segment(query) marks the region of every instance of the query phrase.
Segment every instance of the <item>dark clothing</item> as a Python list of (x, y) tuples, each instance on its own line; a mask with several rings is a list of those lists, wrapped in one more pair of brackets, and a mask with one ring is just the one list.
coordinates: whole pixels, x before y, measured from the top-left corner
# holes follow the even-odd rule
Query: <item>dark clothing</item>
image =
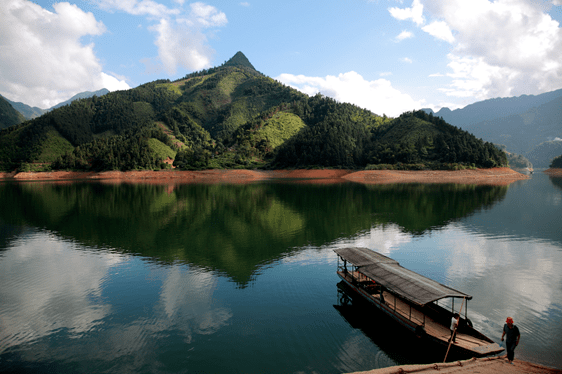
[(513, 342), (506, 342), (507, 359), (510, 361), (513, 361), (514, 359), (514, 352), (516, 345), (516, 341), (511, 341)]
[(514, 324), (511, 329), (509, 328), (507, 324), (504, 325), (504, 330), (506, 338), (506, 345), (507, 357), (509, 361), (513, 361), (514, 357), (514, 351), (517, 344), (518, 338), (520, 335), (519, 329)]

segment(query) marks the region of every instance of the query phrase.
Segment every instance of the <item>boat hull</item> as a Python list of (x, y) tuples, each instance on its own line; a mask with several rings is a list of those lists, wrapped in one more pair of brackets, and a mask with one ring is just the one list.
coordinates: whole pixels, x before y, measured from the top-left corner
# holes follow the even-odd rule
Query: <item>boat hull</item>
[[(349, 292), (352, 292), (352, 297), (357, 296), (372, 305), (412, 333), (428, 342), (442, 347), (444, 351), (448, 349), (449, 345), (448, 339), (450, 335), (450, 331), (448, 327), (441, 326), (438, 334), (434, 328), (426, 328), (426, 320), (412, 320), (411, 315), (411, 311), (409, 317), (401, 313), (397, 312), (396, 305), (388, 302), (381, 301), (380, 296), (370, 294), (364, 289), (358, 286), (353, 282), (353, 278), (338, 270), (338, 275)], [(467, 325), (466, 330), (474, 330), (473, 334), (469, 335), (463, 334), (458, 336), (459, 340), (466, 336), (471, 339), (480, 341), (477, 347), (473, 345), (469, 348), (460, 344), (451, 344), (451, 351), (455, 356), (474, 357), (483, 357), (499, 353), (504, 350), (499, 345)], [(472, 333), (472, 331), (467, 332)]]

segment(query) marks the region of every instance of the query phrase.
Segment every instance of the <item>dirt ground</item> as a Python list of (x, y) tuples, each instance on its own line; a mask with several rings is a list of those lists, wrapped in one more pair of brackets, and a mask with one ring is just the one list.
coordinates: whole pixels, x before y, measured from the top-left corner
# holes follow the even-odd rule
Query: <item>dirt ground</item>
[(249, 170), (221, 170), (187, 171), (168, 170), (156, 171), (136, 171), (122, 172), (118, 171), (100, 172), (69, 172), (63, 171), (34, 173), (30, 172), (14, 173), (0, 173), (0, 180), (31, 181), (98, 180), (108, 183), (150, 183), (159, 184), (182, 183), (248, 183), (263, 180), (289, 180), (302, 183), (342, 183), (348, 181), (369, 184), (413, 183), (452, 183), (498, 185), (508, 185), (514, 181), (530, 178), (509, 168), (495, 168), (493, 169), (484, 169), (453, 171), (405, 171), (383, 170), (360, 171), (338, 170), (277, 170), (271, 171)]
[(513, 364), (509, 364), (503, 355), (502, 357), (481, 358), (481, 359), (474, 358), (469, 360), (446, 363), (441, 363), (426, 365), (404, 365), (354, 373), (355, 374), (387, 374), (410, 373), (432, 374), (435, 373), (443, 374), (447, 373), (452, 374), (511, 374), (561, 374), (562, 370), (555, 369), (522, 361), (515, 360)]
[(562, 169), (560, 168), (552, 168), (544, 171), (547, 174), (551, 176), (560, 177), (562, 177)]

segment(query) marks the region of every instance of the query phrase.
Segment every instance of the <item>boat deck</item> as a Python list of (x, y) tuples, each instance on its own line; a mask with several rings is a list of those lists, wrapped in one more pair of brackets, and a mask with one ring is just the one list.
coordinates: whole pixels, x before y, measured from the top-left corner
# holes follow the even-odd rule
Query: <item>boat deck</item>
[[(425, 332), (429, 335), (447, 345), (451, 334), (449, 327), (438, 322), (423, 313), (414, 306), (386, 291), (382, 291), (385, 304), (391, 311), (401, 315), (402, 317), (411, 321), (418, 325), (425, 325)], [(472, 351), (480, 355), (485, 355), (502, 351), (503, 349), (496, 343), (492, 343), (467, 334), (456, 332), (456, 341), (453, 345)], [(364, 277), (361, 273), (355, 272), (350, 272), (346, 275), (340, 272), (340, 276), (344, 276), (351, 282), (351, 275), (356, 279), (361, 281)], [(380, 293), (370, 294), (372, 298), (380, 300)]]

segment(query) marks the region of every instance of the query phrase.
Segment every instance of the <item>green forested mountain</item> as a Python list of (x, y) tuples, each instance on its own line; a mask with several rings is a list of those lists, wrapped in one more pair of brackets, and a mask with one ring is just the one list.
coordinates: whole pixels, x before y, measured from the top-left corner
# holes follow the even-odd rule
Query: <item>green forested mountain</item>
[(46, 112), (46, 110), (36, 107), (32, 107), (26, 104), (19, 102), (15, 102), (11, 101), (6, 98), (4, 98), (5, 100), (9, 102), (14, 109), (23, 115), (23, 117), (27, 120), (32, 119), (38, 117)]
[[(443, 108), (435, 114), (444, 118), (447, 122), (462, 128), (487, 141), (505, 145), (507, 151), (523, 155), (532, 162), (535, 168), (547, 168), (552, 158), (552, 152), (546, 151), (546, 148), (551, 148), (555, 154), (556, 144), (551, 143), (554, 139), (562, 138), (562, 89), (538, 95), (525, 95), (518, 97), (491, 99), (469, 105), (464, 108), (451, 111), (447, 108)], [(429, 108), (425, 110), (433, 113)]]
[(0, 96), (0, 129), (5, 128), (24, 122), (25, 118), (16, 110), (13, 107), (4, 97)]
[(540, 144), (534, 148), (528, 154), (529, 161), (532, 162), (535, 167), (542, 168), (548, 168), (554, 158), (562, 154), (562, 140), (554, 140), (552, 141), (547, 141)]
[(505, 165), (507, 161), (504, 153), (492, 145), (448, 124), (439, 118), (421, 111), (406, 113), (395, 119), (380, 116), (350, 104), (341, 103), (321, 95), (310, 97), (259, 73), (242, 53), (238, 52), (233, 58), (218, 67), (192, 73), (177, 81), (157, 80), (126, 91), (111, 92), (103, 96), (77, 100), (34, 119), (0, 132), (0, 168), (7, 170), (48, 170), (52, 169), (109, 170), (158, 169), (168, 165), (162, 161), (173, 159), (176, 167), (188, 169), (217, 168), (248, 168), (255, 167), (288, 168), (298, 167), (371, 168), (412, 168), (489, 167)]
[(555, 157), (552, 161), (549, 167), (552, 168), (562, 168), (562, 155)]
[(69, 99), (54, 106), (46, 110), (46, 111), (50, 111), (66, 105), (68, 105), (75, 100), (89, 98), (95, 96), (102, 96), (110, 92), (108, 89), (104, 88), (101, 89), (93, 92), (87, 91), (79, 93), (75, 95)]

